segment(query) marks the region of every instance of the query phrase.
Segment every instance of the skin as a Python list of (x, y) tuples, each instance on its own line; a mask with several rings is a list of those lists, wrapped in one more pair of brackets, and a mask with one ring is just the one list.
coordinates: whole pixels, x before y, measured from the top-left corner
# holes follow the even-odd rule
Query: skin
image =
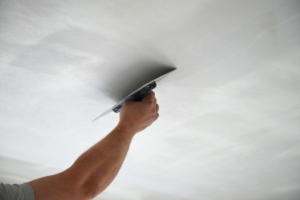
[(36, 200), (66, 200), (70, 199), (75, 200), (86, 200), (94, 198), (107, 188), (117, 175), (124, 161), (133, 137), (137, 133), (143, 130), (157, 120), (159, 108), (155, 97), (155, 93), (151, 91), (141, 102), (134, 102), (128, 99), (124, 104), (120, 114), (120, 119), (118, 124), (115, 129), (110, 132), (106, 137), (93, 146), (79, 157), (71, 167), (61, 173), (50, 176), (39, 178), (28, 183), (33, 187)]

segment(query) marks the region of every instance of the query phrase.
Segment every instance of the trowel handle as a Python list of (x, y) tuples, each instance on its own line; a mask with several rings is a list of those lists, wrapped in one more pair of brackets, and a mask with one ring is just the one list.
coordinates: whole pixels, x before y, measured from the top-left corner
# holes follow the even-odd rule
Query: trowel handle
[[(143, 98), (151, 91), (156, 87), (156, 83), (154, 82), (151, 83), (135, 93), (128, 97), (127, 99), (130, 99), (134, 101), (142, 101)], [(120, 104), (112, 110), (116, 113), (119, 113), (123, 105), (123, 104), (124, 103)]]
[(156, 83), (154, 82), (152, 83), (151, 83), (140, 90), (129, 97), (129, 99), (133, 100), (134, 101), (142, 101), (143, 98), (152, 90), (156, 87)]

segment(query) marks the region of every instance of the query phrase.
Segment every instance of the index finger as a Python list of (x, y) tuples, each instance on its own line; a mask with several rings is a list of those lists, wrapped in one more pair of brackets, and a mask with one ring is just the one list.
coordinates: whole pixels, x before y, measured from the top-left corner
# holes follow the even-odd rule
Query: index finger
[(142, 101), (148, 102), (146, 101), (153, 102), (155, 98), (155, 93), (152, 91), (150, 91), (145, 97)]

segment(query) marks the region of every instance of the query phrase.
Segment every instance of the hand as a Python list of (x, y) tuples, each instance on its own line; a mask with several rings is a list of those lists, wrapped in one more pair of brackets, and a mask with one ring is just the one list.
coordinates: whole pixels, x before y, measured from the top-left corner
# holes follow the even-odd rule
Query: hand
[(130, 100), (125, 101), (120, 113), (120, 117), (119, 126), (135, 133), (139, 132), (143, 130), (147, 127), (151, 125), (154, 121), (156, 121), (159, 116), (158, 112), (159, 110), (159, 106), (155, 97), (155, 93), (152, 91), (150, 91), (143, 100), (139, 102)]

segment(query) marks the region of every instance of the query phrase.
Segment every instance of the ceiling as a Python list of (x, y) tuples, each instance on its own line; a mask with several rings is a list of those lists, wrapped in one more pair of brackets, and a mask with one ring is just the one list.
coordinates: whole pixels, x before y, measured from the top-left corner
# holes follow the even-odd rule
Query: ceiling
[(16, 1), (0, 0), (0, 180), (9, 183), (20, 183), (61, 171), (70, 166), (78, 156), (106, 135), (118, 123), (118, 114), (112, 113), (95, 122), (91, 121), (141, 84), (173, 68), (178, 69), (160, 82), (155, 90), (160, 109), (160, 118), (149, 128), (135, 136), (124, 164), (115, 181), (96, 199), (165, 200), (193, 199), (226, 200), (282, 199), (289, 200), (299, 199), (300, 193), (300, 0), (190, 0), (114, 1), (110, 0), (96, 1), (36, 1), (22, 0)]

